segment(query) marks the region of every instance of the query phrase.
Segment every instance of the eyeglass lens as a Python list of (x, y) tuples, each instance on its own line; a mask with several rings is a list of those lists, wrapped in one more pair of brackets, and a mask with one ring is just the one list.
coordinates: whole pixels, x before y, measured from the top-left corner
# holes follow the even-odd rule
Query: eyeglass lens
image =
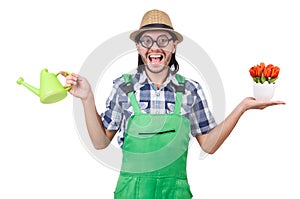
[(156, 43), (158, 47), (166, 47), (169, 43), (170, 40), (173, 40), (167, 37), (167, 35), (162, 35), (158, 36), (158, 37), (156, 41), (152, 38), (149, 36), (145, 36), (140, 39), (140, 43), (141, 43), (143, 47), (147, 48), (151, 48), (153, 46), (154, 42)]

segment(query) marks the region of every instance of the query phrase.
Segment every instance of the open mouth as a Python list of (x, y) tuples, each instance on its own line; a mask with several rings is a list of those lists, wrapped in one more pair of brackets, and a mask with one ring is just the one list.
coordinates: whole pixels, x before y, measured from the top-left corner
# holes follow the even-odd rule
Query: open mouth
[(161, 63), (164, 58), (164, 56), (162, 55), (149, 55), (148, 57), (148, 61), (149, 60), (151, 64), (156, 65)]

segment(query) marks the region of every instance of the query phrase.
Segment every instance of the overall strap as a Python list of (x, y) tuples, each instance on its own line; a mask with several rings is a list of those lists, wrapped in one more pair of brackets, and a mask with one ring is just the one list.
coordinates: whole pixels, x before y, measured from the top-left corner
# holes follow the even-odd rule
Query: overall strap
[(176, 74), (176, 78), (179, 83), (179, 86), (175, 85), (174, 85), (176, 92), (176, 98), (175, 103), (174, 114), (180, 114), (180, 112), (182, 101), (182, 96), (185, 90), (185, 77), (182, 76), (178, 74)]
[(122, 86), (122, 90), (126, 93), (129, 98), (131, 104), (133, 108), (135, 114), (141, 113), (141, 111), (140, 109), (134, 93), (134, 90), (132, 82), (132, 76), (129, 74), (123, 74), (122, 76), (125, 82), (126, 83)]

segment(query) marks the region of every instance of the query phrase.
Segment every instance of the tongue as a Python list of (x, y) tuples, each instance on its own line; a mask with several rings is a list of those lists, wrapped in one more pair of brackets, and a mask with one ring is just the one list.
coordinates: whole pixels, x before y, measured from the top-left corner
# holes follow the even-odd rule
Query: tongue
[(160, 63), (160, 59), (158, 58), (152, 58), (151, 63), (152, 64), (159, 64)]

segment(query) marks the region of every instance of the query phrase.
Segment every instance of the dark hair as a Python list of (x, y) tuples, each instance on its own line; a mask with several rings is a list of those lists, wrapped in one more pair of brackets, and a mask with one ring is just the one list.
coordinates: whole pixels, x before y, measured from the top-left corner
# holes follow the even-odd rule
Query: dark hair
[[(175, 53), (173, 53), (170, 61), (168, 65), (171, 69), (172, 66), (174, 66), (174, 70), (170, 70), (172, 71), (170, 72), (174, 74), (177, 73), (179, 69), (179, 65), (176, 59)], [(145, 65), (141, 57), (141, 55), (138, 55), (138, 66), (137, 70), (140, 74), (142, 72)]]

